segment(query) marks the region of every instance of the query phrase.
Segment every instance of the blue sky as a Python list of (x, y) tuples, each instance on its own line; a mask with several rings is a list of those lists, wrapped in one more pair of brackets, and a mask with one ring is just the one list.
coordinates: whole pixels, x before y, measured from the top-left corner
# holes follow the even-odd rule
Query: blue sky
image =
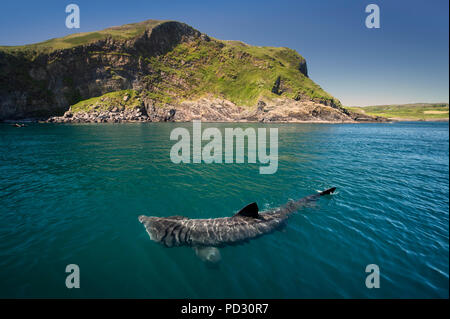
[[(448, 0), (419, 1), (415, 0), (332, 0), (296, 1), (280, 0), (236, 1), (156, 0), (98, 1), (70, 0), (28, 1), (17, 0), (0, 3), (0, 45), (18, 45), (37, 42), (77, 32), (93, 31), (112, 26), (152, 19), (169, 19), (184, 22), (216, 38), (240, 40), (252, 45), (283, 46), (295, 49), (307, 59), (310, 77), (330, 93), (341, 100), (344, 105), (366, 105), (421, 102), (449, 102), (449, 7)], [(79, 4), (81, 14), (81, 28), (69, 30), (65, 26), (65, 6), (71, 3)], [(367, 15), (364, 8), (372, 2), (380, 7), (381, 29), (367, 29), (364, 22)]]

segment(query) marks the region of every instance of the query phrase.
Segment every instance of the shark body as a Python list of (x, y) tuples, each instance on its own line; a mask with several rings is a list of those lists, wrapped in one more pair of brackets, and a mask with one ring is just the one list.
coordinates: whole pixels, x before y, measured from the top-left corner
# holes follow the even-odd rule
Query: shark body
[(183, 216), (157, 217), (139, 216), (139, 220), (144, 226), (151, 240), (162, 244), (167, 247), (182, 246), (186, 246), (193, 247), (199, 257), (208, 252), (212, 252), (204, 258), (208, 261), (210, 254), (212, 259), (218, 251), (210, 248), (234, 244), (252, 239), (269, 233), (281, 227), (290, 216), (301, 208), (316, 200), (322, 196), (333, 193), (336, 188), (334, 187), (322, 192), (308, 196), (296, 201), (290, 201), (283, 206), (266, 212), (259, 213), (257, 203), (252, 203), (246, 206), (233, 216), (209, 219), (190, 219)]

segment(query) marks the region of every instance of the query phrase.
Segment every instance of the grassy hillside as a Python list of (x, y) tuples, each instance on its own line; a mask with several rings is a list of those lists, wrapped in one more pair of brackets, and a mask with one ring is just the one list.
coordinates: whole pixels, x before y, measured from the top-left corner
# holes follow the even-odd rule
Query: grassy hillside
[(374, 116), (380, 116), (389, 118), (419, 120), (441, 120), (449, 118), (449, 103), (416, 103), (414, 104), (392, 105), (385, 105), (361, 107), (347, 107), (347, 109), (357, 112)]
[[(310, 79), (299, 71), (299, 65), (305, 62), (304, 58), (295, 51), (287, 48), (257, 47), (234, 41), (203, 41), (200, 40), (178, 44), (170, 53), (145, 60), (156, 70), (156, 74), (166, 75), (152, 86), (152, 94), (165, 101), (171, 102), (200, 97), (207, 94), (225, 98), (239, 105), (255, 105), (259, 99), (266, 98), (286, 97), (296, 99), (306, 96), (310, 99), (339, 102)], [(155, 83), (154, 76), (150, 76), (146, 79), (151, 83)], [(279, 77), (279, 88), (273, 89)]]
[(149, 30), (164, 22), (159, 20), (147, 20), (143, 22), (128, 24), (120, 26), (112, 27), (99, 31), (72, 34), (61, 38), (54, 38), (43, 42), (19, 46), (0, 46), (0, 50), (2, 50), (12, 54), (17, 53), (30, 53), (37, 54), (48, 53), (56, 50), (67, 49), (105, 39), (110, 38), (117, 40), (125, 40), (134, 38), (142, 35), (147, 30)]
[[(268, 101), (278, 98), (312, 101), (334, 106), (340, 106), (340, 102), (307, 77), (306, 60), (298, 53), (290, 48), (253, 46), (237, 41), (225, 41), (211, 38), (184, 24), (172, 21), (149, 20), (144, 22), (109, 28), (101, 31), (76, 34), (39, 43), (21, 46), (0, 47), (0, 57), (3, 53), (5, 63), (0, 64), (0, 69), (4, 74), (0, 81), (4, 84), (0, 91), (5, 100), (12, 101), (10, 109), (16, 105), (27, 114), (35, 114), (27, 110), (29, 101), (34, 103), (33, 112), (44, 104), (49, 111), (54, 104), (60, 109), (86, 110), (96, 106), (97, 100), (113, 98), (107, 94), (116, 92), (121, 97), (124, 89), (134, 89), (134, 95), (144, 101), (151, 100), (154, 105), (162, 107), (207, 96), (222, 98), (241, 106), (255, 107), (260, 99)], [(32, 92), (48, 92), (48, 96), (36, 99)], [(29, 100), (16, 102), (14, 99), (24, 93)], [(124, 104), (135, 103), (133, 97)], [(107, 38), (108, 42), (97, 42)]]
[(128, 108), (132, 109), (141, 106), (141, 101), (138, 94), (135, 90), (122, 90), (105, 94), (99, 97), (95, 97), (85, 100), (79, 102), (71, 106), (71, 111), (74, 113), (80, 112), (99, 111), (108, 111), (116, 107), (119, 110), (123, 110)]

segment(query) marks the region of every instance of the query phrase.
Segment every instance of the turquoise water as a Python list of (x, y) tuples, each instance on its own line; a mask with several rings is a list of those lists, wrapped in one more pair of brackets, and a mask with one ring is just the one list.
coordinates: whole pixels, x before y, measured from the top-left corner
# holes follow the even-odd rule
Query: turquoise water
[[(64, 297), (211, 298), (416, 298), (449, 297), (449, 128), (448, 123), (422, 123), (319, 125), (206, 124), (202, 127), (279, 127), (279, 168), (275, 175), (259, 175), (259, 164), (173, 164), (168, 155), (174, 142), (169, 140), (170, 130), (180, 126), (191, 128), (191, 124), (105, 124), (71, 125), (31, 124), (23, 129), (0, 124), (0, 297)], [(137, 218), (140, 214), (159, 216), (182, 215), (194, 218), (229, 216), (248, 203), (255, 200), (264, 209), (273, 208), (286, 202), (335, 185), (338, 191), (292, 217), (284, 230), (267, 235), (245, 244), (221, 249), (222, 261), (217, 267), (208, 266), (198, 259), (191, 248), (165, 248), (151, 241)], [(80, 266), (80, 289), (67, 289), (65, 268), (69, 263)], [(368, 289), (365, 285), (367, 264), (377, 264), (380, 269), (380, 289)]]

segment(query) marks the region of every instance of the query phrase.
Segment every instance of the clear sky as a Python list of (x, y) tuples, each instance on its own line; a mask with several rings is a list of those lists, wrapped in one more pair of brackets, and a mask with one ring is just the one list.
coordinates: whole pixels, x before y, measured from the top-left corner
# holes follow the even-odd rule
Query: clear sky
[[(123, 0), (119, 1), (67, 0), (29, 1), (17, 0), (0, 2), (0, 45), (19, 45), (37, 42), (78, 32), (94, 31), (112, 26), (152, 19), (168, 19), (184, 22), (211, 36), (222, 39), (240, 40), (252, 45), (269, 46), (285, 46), (295, 49), (307, 59), (310, 78), (347, 105), (367, 105), (421, 102), (449, 102), (449, 0), (419, 0), (298, 0), (229, 0), (225, 1), (167, 0)], [(81, 14), (81, 29), (67, 29), (65, 25), (65, 6), (71, 3), (79, 4)], [(365, 7), (372, 2), (380, 7), (381, 29), (366, 29), (365, 24)]]

